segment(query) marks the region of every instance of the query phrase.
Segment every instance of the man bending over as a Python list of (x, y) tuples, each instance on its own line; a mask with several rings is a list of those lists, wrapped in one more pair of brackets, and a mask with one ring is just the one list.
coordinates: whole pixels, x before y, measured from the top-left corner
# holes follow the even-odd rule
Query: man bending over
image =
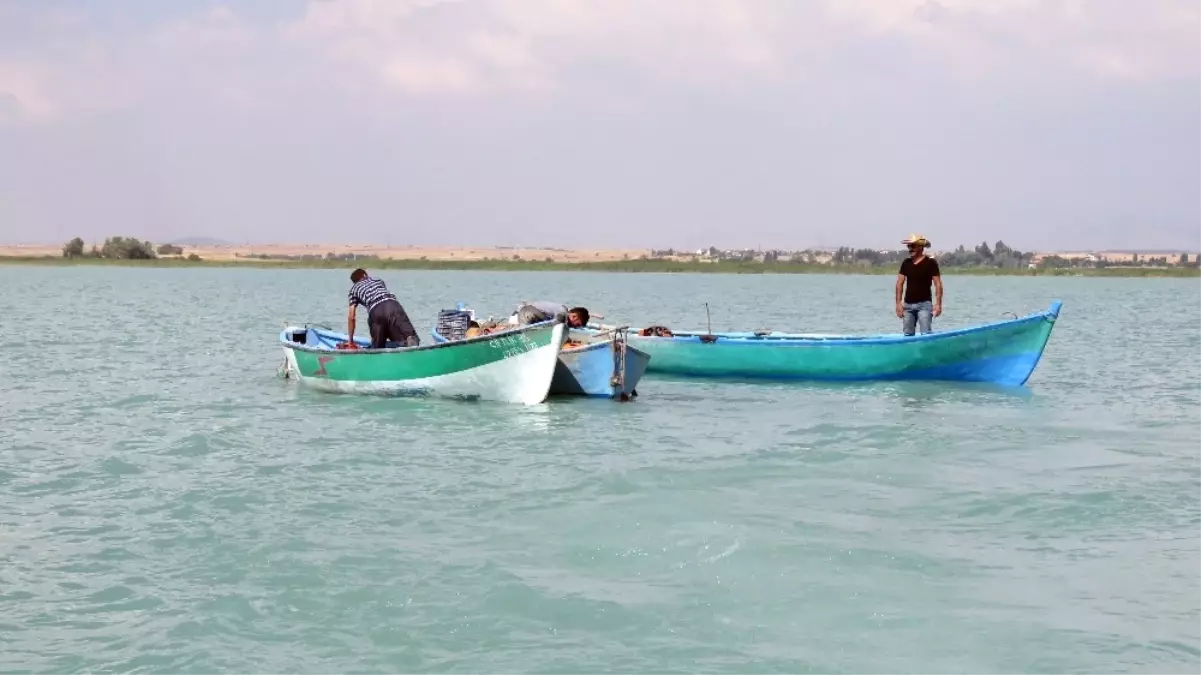
[(549, 302), (535, 302), (522, 305), (516, 312), (517, 322), (521, 325), (527, 325), (560, 318), (565, 321), (570, 328), (584, 328), (590, 319), (590, 315), (587, 309), (583, 307), (575, 307), (568, 310), (567, 306), (562, 304)]
[(402, 347), (419, 346), (420, 341), (414, 328), (403, 307), (388, 289), (382, 280), (370, 277), (364, 269), (359, 268), (353, 271), (350, 277), (353, 284), (348, 293), (348, 343), (353, 346), (357, 305), (365, 306), (369, 313), (368, 322), (371, 338), (371, 348), (375, 349), (384, 348), (387, 342), (391, 341)]

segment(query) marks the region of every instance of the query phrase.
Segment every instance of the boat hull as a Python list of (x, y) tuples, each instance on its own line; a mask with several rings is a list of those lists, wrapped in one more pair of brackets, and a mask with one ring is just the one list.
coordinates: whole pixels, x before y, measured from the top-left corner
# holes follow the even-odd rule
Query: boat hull
[[(454, 343), (438, 344), (410, 348), (335, 350), (332, 345), (345, 340), (345, 335), (311, 328), (288, 328), (281, 335), (288, 375), (314, 389), (327, 392), (399, 396), (417, 396), (496, 401), (526, 404), (539, 404), (546, 399), (558, 361), (558, 354), (564, 338), (565, 324), (549, 322)], [(304, 331), (306, 343), (298, 344), (292, 337)], [(367, 347), (366, 341), (355, 340), (362, 346)]]
[(940, 380), (990, 383), (1019, 386), (1025, 384), (1039, 363), (1062, 305), (1056, 300), (1048, 310), (1017, 319), (927, 335), (844, 336), (735, 333), (716, 334), (716, 341), (703, 341), (701, 333), (678, 333), (673, 337), (630, 336), (630, 343), (651, 356), (647, 372), (699, 377), (849, 381), (878, 380)]
[(614, 347), (614, 340), (561, 350), (551, 385), (551, 393), (558, 395), (577, 395), (595, 397), (626, 397), (634, 395), (637, 385), (645, 373), (651, 359), (647, 353), (627, 344), (623, 376), (618, 384), (614, 384), (614, 375), (621, 372), (620, 354)]
[[(637, 385), (646, 372), (650, 357), (645, 351), (627, 345), (624, 366), (622, 370), (620, 354), (614, 347), (616, 337), (608, 340), (573, 348), (563, 348), (559, 353), (549, 391), (550, 395), (569, 395), (595, 397), (623, 398), (635, 395)], [(430, 334), (435, 343), (453, 342), (435, 328)], [(614, 375), (622, 374), (618, 382), (614, 384)]]

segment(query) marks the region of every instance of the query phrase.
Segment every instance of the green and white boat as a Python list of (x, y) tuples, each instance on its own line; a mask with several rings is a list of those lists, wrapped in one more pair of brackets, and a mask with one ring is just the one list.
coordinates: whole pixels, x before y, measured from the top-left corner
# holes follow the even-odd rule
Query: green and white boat
[(536, 404), (546, 400), (565, 338), (565, 323), (543, 322), (506, 331), (448, 343), (437, 343), (415, 347), (371, 349), (369, 338), (355, 336), (356, 349), (338, 349), (347, 339), (347, 334), (309, 325), (285, 327), (279, 337), (285, 356), (284, 375), (320, 391), (398, 396), (423, 396)]

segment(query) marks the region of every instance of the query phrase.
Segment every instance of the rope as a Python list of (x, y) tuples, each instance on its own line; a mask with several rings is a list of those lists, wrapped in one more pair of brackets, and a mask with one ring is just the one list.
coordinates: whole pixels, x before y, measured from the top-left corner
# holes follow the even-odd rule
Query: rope
[(611, 386), (615, 389), (614, 396), (619, 398), (623, 402), (629, 400), (629, 394), (624, 391), (627, 350), (627, 337), (625, 328), (619, 328), (614, 331), (613, 349), (616, 355), (615, 362), (615, 371), (611, 379)]

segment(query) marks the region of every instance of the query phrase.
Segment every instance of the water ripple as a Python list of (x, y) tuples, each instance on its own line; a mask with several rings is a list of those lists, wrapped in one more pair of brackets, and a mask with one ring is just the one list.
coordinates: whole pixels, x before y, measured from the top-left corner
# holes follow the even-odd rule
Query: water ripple
[[(768, 384), (646, 380), (635, 403), (565, 400), (532, 407), (320, 395), (275, 378), (277, 316), (338, 323), (346, 274), (318, 271), (58, 269), (4, 270), (0, 312), (18, 324), (34, 322), (32, 297), (79, 298), (69, 310), (104, 348), (80, 352), (76, 337), (52, 325), (46, 341), (10, 344), (11, 371), (0, 394), (0, 669), (35, 672), (912, 672), (1196, 672), (1201, 666), (1201, 502), (1201, 359), (1200, 288), (1191, 280), (947, 279), (955, 300), (939, 327), (993, 320), (1004, 310), (1042, 308), (1055, 296), (1066, 300), (1063, 317), (1028, 390), (929, 383)], [(522, 296), (577, 298), (609, 316), (696, 326), (697, 308), (710, 301), (716, 330), (764, 324), (819, 330), (893, 330), (887, 278), (633, 276), (400, 272), (385, 275), (419, 324), (459, 298), (495, 313)], [(1156, 308), (1153, 320), (1112, 309), (1125, 304)]]

